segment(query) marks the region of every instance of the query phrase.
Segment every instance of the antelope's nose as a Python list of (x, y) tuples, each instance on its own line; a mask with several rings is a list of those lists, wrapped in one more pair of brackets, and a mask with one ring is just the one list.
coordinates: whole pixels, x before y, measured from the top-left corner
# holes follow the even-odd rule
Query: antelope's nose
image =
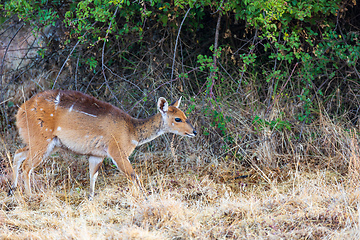
[(195, 130), (193, 130), (193, 134), (196, 136), (197, 135), (197, 131)]

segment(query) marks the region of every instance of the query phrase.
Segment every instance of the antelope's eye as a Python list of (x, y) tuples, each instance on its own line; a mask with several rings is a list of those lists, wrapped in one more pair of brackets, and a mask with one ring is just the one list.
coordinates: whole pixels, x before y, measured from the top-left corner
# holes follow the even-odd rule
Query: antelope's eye
[(179, 118), (175, 118), (175, 121), (177, 122), (181, 122), (183, 121)]

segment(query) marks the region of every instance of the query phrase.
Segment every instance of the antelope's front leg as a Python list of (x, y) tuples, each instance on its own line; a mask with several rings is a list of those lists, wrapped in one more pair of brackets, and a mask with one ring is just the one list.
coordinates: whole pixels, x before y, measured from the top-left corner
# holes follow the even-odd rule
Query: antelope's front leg
[(145, 192), (138, 177), (133, 168), (128, 158), (127, 154), (116, 146), (115, 148), (109, 148), (108, 152), (115, 165), (116, 165), (118, 169), (122, 171), (127, 177), (129, 179), (135, 184), (136, 184), (146, 199), (146, 197)]

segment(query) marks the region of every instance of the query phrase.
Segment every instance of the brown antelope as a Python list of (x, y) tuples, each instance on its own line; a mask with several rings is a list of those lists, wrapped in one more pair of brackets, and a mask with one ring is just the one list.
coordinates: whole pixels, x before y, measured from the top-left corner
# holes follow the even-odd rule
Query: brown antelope
[(133, 118), (123, 111), (112, 105), (80, 92), (67, 90), (48, 90), (32, 97), (20, 107), (16, 116), (19, 133), (27, 146), (16, 151), (13, 162), (13, 184), (9, 191), (10, 196), (17, 185), (20, 165), (22, 168), (26, 194), (31, 195), (30, 178), (32, 170), (54, 151), (60, 148), (67, 149), (79, 154), (89, 155), (90, 191), (89, 198), (92, 199), (99, 168), (105, 157), (110, 157), (115, 165), (142, 190), (139, 180), (128, 158), (136, 146), (146, 143), (163, 134), (169, 132), (193, 138), (197, 133), (184, 114), (179, 108), (181, 98), (169, 106), (165, 98), (160, 97), (157, 104), (159, 113), (146, 119), (137, 119)]

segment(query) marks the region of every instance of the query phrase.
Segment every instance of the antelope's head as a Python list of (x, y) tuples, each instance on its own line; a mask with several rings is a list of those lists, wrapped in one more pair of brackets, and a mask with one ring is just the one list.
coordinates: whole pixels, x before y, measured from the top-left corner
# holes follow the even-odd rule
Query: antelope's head
[(196, 136), (197, 132), (191, 124), (184, 113), (184, 112), (179, 109), (179, 106), (181, 102), (181, 97), (176, 101), (170, 105), (168, 105), (168, 103), (166, 99), (162, 97), (160, 97), (158, 101), (157, 107), (163, 118), (165, 131), (168, 132), (174, 133), (183, 136), (192, 137)]

